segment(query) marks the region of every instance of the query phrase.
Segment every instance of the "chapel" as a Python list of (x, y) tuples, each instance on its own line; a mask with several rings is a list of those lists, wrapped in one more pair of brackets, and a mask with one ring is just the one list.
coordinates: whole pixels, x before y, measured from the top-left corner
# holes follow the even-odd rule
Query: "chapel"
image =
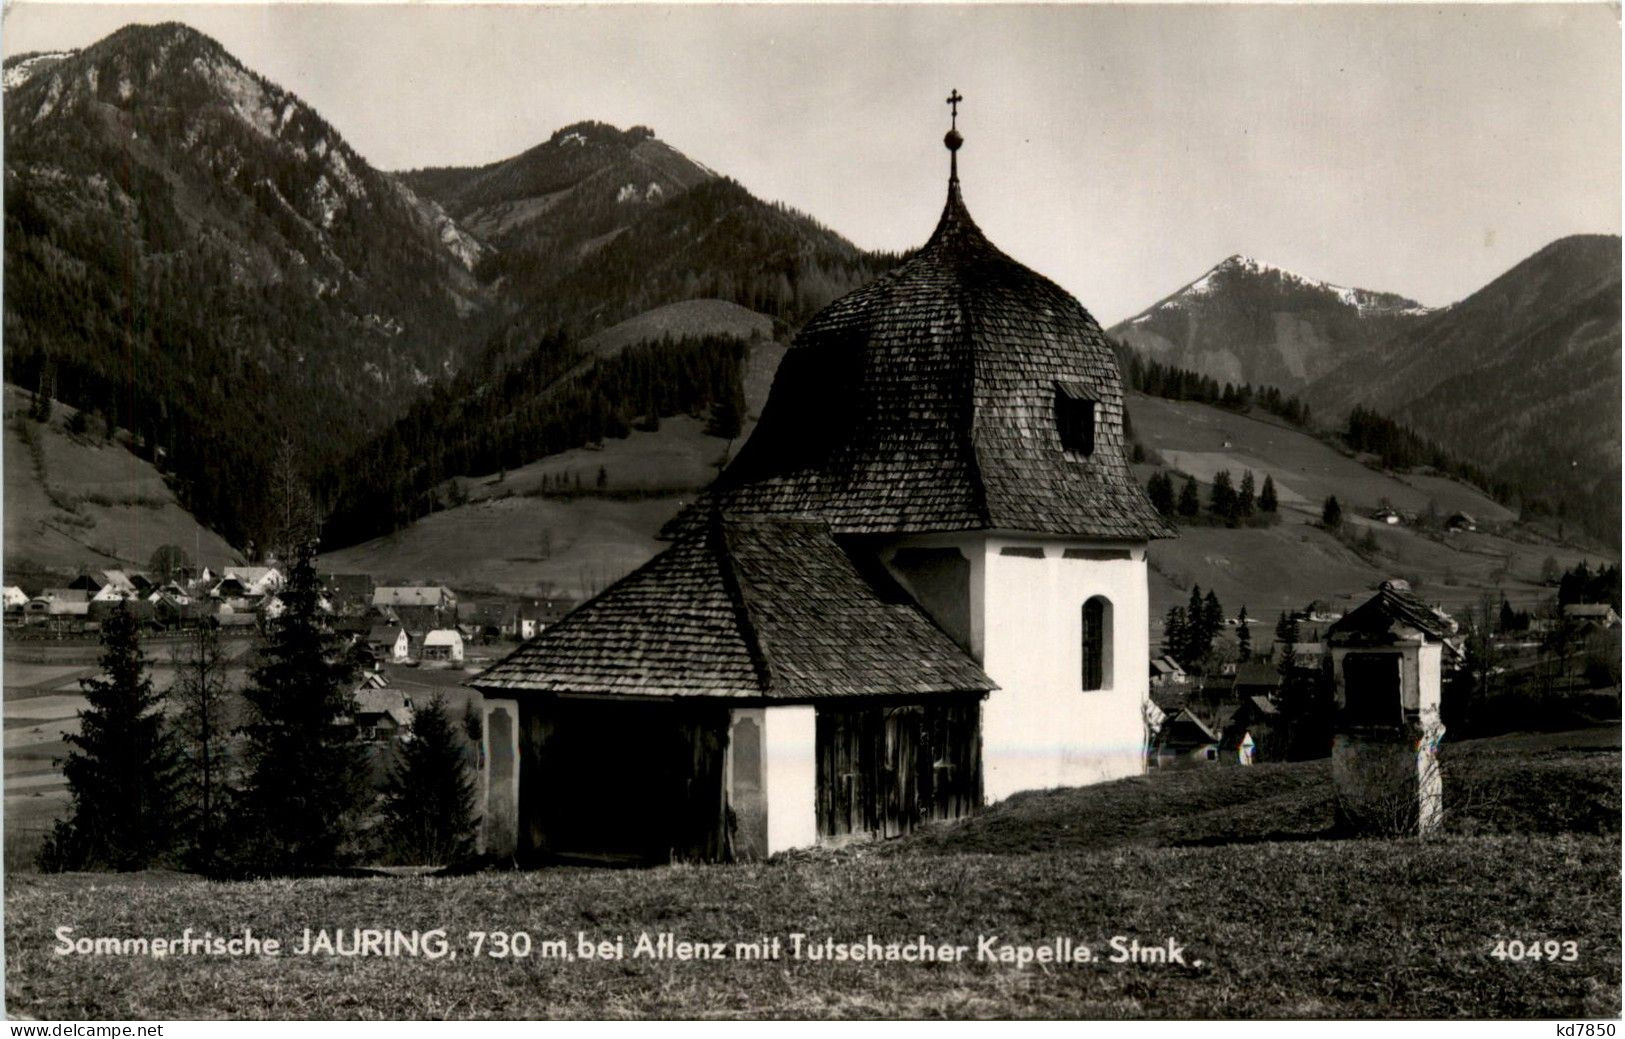
[(944, 140), (951, 158), (946, 204), (931, 238), (886, 275), (827, 306), (800, 330), (780, 366), (756, 430), (714, 484), (666, 529), (671, 547), (472, 680), (485, 699), (484, 850), (530, 862), (569, 859), (644, 861), (752, 859), (796, 847), (896, 836), (931, 821), (956, 819), (1020, 790), (1100, 782), (1143, 770), (1149, 674), (1147, 544), (1173, 533), (1128, 472), (1122, 386), (1112, 349), (1095, 320), (1068, 292), (999, 251), (975, 224), (962, 197), (957, 158), (964, 139), (954, 126)]

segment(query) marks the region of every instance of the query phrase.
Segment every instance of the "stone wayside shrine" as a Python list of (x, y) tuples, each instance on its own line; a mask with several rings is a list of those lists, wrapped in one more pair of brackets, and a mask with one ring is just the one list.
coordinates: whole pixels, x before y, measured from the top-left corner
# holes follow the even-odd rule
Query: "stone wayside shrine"
[(1326, 634), (1333, 680), (1335, 715), (1332, 760), (1339, 827), (1382, 835), (1432, 833), (1442, 820), (1442, 780), (1436, 754), (1445, 729), (1439, 717), (1442, 677), (1447, 658), (1458, 654), (1450, 639), (1456, 630), (1456, 623), (1412, 594), (1406, 581), (1387, 581), (1375, 596), (1333, 625)]
[(1131, 477), (1124, 457), (1123, 392), (1113, 353), (1095, 320), (1064, 290), (998, 251), (977, 228), (960, 195), (957, 128), (945, 140), (952, 157), (947, 202), (931, 239), (885, 276), (833, 303), (806, 323), (783, 360), (754, 436), (708, 491), (667, 528), (672, 547), (473, 680), (486, 699), (485, 851), (521, 859), (723, 860), (755, 857), (798, 846), (901, 834), (928, 820), (954, 819), (1019, 790), (1103, 781), (1142, 771), (1148, 679), (1147, 542), (1173, 534)]

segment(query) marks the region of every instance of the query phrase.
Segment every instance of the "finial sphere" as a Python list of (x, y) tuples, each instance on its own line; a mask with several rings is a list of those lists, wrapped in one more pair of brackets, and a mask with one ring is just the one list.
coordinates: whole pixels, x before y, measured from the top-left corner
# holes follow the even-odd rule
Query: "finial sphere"
[(960, 148), (963, 142), (963, 137), (957, 130), (951, 129), (945, 136), (944, 141), (945, 145), (950, 152), (957, 152)]

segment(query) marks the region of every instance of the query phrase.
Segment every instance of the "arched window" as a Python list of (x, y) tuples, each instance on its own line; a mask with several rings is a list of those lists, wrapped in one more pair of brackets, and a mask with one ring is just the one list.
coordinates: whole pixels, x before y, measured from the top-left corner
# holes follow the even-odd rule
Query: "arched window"
[(1087, 691), (1109, 688), (1112, 682), (1112, 608), (1110, 602), (1101, 596), (1089, 598), (1083, 605), (1081, 630), (1082, 688)]

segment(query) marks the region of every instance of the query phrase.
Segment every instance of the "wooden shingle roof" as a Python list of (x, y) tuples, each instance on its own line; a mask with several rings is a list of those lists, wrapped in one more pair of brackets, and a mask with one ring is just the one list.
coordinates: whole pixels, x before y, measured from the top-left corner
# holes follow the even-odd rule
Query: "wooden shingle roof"
[[(715, 503), (731, 514), (792, 514), (822, 518), (838, 535), (995, 529), (1128, 540), (1173, 536), (1130, 474), (1124, 456), (1123, 393), (1115, 358), (1098, 324), (1069, 293), (1000, 252), (983, 235), (966, 210), (955, 178), (940, 223), (926, 245), (887, 275), (831, 304), (805, 326), (782, 361), (757, 430), (700, 504), (675, 521), (668, 533), (683, 531)], [(1058, 394), (1095, 401), (1094, 450), (1086, 456), (1062, 448), (1057, 419)]]
[(725, 519), (712, 514), (659, 555), (472, 680), (472, 686), (489, 693), (537, 692), (656, 697), (714, 697), (810, 703), (832, 697), (984, 692), (996, 687), (979, 666), (881, 574), (863, 575), (822, 523), (779, 519)]
[(1376, 595), (1327, 629), (1326, 641), (1340, 645), (1372, 645), (1414, 640), (1418, 635), (1426, 641), (1446, 642), (1458, 627), (1450, 617), (1414, 595), (1406, 582), (1384, 581)]

